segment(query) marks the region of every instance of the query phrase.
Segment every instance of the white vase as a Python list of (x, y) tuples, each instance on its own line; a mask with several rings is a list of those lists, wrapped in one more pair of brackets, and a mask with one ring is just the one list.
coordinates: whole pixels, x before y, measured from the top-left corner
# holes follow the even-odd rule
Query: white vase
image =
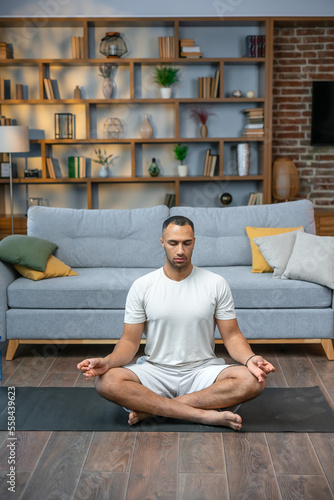
[(106, 99), (110, 99), (112, 97), (113, 91), (113, 86), (110, 80), (110, 78), (104, 78), (102, 88), (103, 94)]
[(165, 99), (166, 99), (170, 98), (172, 93), (172, 89), (169, 87), (164, 87), (160, 89), (161, 93), (161, 97)]
[(100, 170), (99, 173), (99, 177), (103, 178), (107, 177), (108, 173), (107, 169), (105, 165), (102, 165)]
[(186, 177), (188, 174), (188, 165), (178, 165), (178, 175), (181, 177)]
[(153, 128), (149, 120), (148, 115), (146, 112), (144, 120), (141, 125), (139, 131), (141, 138), (148, 139), (152, 137), (153, 133)]

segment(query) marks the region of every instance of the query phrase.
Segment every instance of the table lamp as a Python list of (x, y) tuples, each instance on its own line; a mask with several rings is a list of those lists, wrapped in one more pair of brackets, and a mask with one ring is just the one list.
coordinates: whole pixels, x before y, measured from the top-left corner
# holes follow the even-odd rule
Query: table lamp
[(12, 153), (18, 153), (27, 152), (30, 150), (29, 135), (29, 131), (28, 126), (16, 126), (12, 125), (10, 126), (0, 126), (0, 153), (9, 153), (10, 175), (10, 199), (11, 221), (11, 231), (13, 235), (14, 233), (13, 201), (13, 184), (12, 159), (11, 157)]

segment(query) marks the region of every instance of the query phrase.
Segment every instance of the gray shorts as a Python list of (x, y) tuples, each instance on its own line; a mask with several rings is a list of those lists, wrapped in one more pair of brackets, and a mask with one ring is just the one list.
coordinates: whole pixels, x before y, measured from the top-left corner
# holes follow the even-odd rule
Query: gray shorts
[(137, 360), (137, 363), (123, 366), (132, 371), (139, 379), (142, 385), (146, 387), (155, 393), (171, 399), (175, 397), (192, 393), (205, 389), (213, 384), (221, 371), (233, 365), (227, 365), (223, 358), (216, 358), (210, 359), (197, 363), (192, 363), (191, 366), (183, 367), (169, 367), (165, 365), (159, 365), (151, 363), (143, 356)]

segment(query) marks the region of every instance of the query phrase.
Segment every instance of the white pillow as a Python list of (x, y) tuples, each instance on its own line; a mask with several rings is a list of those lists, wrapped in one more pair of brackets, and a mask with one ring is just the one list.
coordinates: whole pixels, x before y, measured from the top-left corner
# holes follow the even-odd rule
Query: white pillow
[(273, 269), (273, 278), (280, 278), (285, 270), (286, 267), (293, 250), (298, 232), (302, 232), (305, 230), (301, 228), (297, 230), (286, 233), (276, 235), (272, 235), (254, 238), (253, 241), (259, 248), (264, 258)]
[(306, 233), (298, 232), (294, 248), (286, 268), (282, 277), (299, 280), (308, 281), (323, 285), (328, 287), (334, 290), (334, 237), (330, 237), (318, 236)]

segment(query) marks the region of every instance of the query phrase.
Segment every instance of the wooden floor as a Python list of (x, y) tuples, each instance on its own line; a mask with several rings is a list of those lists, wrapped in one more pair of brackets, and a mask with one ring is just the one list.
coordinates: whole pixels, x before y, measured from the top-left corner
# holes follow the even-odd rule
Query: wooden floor
[[(0, 499), (31, 500), (154, 500), (253, 500), (328, 500), (334, 498), (334, 434), (248, 433), (154, 433), (62, 432), (16, 432), (16, 494), (9, 492), (7, 483), (9, 468), (8, 461), (7, 432), (0, 432)], [(5, 363), (3, 351), (3, 386), (86, 386), (87, 382), (76, 370), (76, 363), (86, 357), (108, 354), (109, 346), (71, 346), (64, 347), (58, 352), (55, 346), (20, 346), (15, 360)], [(272, 346), (256, 346), (256, 351), (267, 357), (276, 367), (276, 373), (271, 376), (267, 386), (276, 387), (319, 386), (334, 409), (334, 361), (328, 361), (320, 345)], [(224, 346), (217, 346), (218, 354), (224, 356)]]

